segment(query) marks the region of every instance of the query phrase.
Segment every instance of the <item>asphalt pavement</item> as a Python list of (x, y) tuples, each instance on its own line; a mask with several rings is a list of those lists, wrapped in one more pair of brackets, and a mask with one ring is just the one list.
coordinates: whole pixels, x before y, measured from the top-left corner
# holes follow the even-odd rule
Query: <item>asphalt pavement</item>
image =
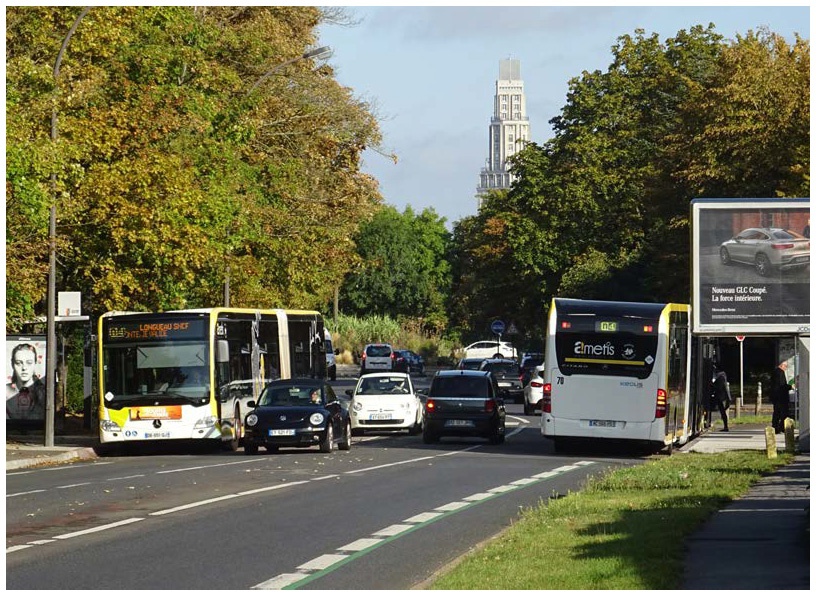
[[(764, 477), (740, 498), (730, 503), (714, 515), (687, 539), (684, 577), (680, 588), (692, 590), (725, 589), (777, 589), (810, 590), (810, 534), (809, 501), (810, 467), (809, 452), (797, 452), (793, 462)], [(97, 457), (94, 447), (97, 439), (88, 432), (54, 436), (54, 446), (44, 447), (44, 436), (33, 431), (28, 434), (7, 434), (6, 471), (93, 459)], [(679, 457), (684, 452), (715, 453), (732, 450), (766, 450), (765, 429), (759, 425), (733, 425), (730, 433), (709, 430), (675, 452)], [(776, 435), (778, 452), (786, 449), (784, 435)]]

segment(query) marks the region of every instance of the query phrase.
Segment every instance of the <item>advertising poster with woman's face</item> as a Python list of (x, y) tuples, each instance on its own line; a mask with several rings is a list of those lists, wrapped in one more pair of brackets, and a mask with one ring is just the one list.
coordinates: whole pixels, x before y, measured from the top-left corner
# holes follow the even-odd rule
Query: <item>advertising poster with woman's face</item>
[(46, 395), (45, 374), (46, 341), (44, 337), (7, 336), (6, 345), (6, 411), (7, 421), (35, 421), (44, 420)]

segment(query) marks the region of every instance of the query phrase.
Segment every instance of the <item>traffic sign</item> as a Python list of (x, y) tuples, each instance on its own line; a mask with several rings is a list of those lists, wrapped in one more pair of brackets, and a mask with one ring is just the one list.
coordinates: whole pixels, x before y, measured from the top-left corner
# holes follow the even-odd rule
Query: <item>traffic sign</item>
[(491, 329), (494, 334), (501, 335), (505, 330), (505, 323), (500, 320), (494, 320), (491, 324)]
[(511, 322), (506, 332), (507, 335), (516, 335), (519, 333), (517, 328), (513, 322)]
[(737, 337), (736, 335), (736, 339), (738, 342), (742, 342), (745, 338), (745, 336), (738, 335)]

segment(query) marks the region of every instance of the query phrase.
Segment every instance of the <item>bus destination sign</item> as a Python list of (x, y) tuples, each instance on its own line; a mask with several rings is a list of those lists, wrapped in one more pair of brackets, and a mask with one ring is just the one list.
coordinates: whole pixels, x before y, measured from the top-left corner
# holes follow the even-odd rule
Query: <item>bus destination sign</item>
[(205, 319), (195, 319), (194, 320), (138, 321), (124, 321), (120, 320), (107, 326), (106, 339), (110, 341), (164, 340), (200, 339), (206, 335)]
[(611, 332), (613, 333), (618, 331), (618, 321), (596, 321), (596, 332)]

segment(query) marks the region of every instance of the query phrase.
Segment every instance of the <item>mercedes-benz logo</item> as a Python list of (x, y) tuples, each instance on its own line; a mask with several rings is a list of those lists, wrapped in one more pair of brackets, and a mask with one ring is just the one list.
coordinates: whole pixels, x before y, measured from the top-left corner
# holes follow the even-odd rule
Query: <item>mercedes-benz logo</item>
[(287, 419), (288, 418), (284, 415), (281, 415), (279, 419), (281, 420), (279, 421), (286, 421)]

